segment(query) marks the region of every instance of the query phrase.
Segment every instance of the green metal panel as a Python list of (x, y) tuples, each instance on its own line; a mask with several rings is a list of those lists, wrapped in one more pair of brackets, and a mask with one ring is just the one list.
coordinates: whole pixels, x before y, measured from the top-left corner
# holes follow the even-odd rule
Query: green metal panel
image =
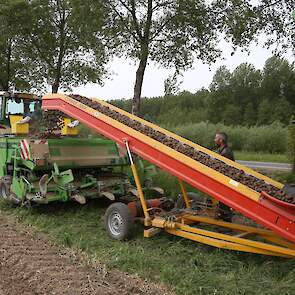
[(61, 153), (60, 148), (55, 148), (51, 147), (50, 150), (50, 155), (53, 156), (61, 156)]
[[(91, 167), (100, 166), (106, 166), (129, 165), (125, 158), (120, 157), (115, 143), (109, 140), (98, 138), (66, 138), (54, 139), (48, 139), (49, 155), (48, 163), (41, 167), (33, 168), (40, 170), (46, 170), (50, 168), (54, 162), (57, 162), (60, 167), (67, 168), (73, 168), (89, 166)], [(14, 151), (14, 147), (19, 145), (19, 141), (28, 137), (0, 137), (0, 178), (6, 174), (6, 165), (13, 162), (12, 158)]]
[(23, 198), (25, 194), (26, 189), (25, 188), (25, 184), (23, 180), (21, 179), (14, 178), (12, 184), (11, 189), (16, 195), (18, 199), (23, 199)]
[(48, 139), (49, 154), (50, 154), (48, 161), (51, 163), (55, 162), (61, 167), (92, 167), (120, 165), (128, 165), (127, 160), (119, 156), (118, 150), (116, 144), (112, 141), (99, 138), (62, 138), (60, 139)]
[(6, 173), (6, 169), (7, 151), (7, 143), (6, 138), (0, 138), (0, 177), (3, 177)]
[(0, 177), (2, 177), (7, 174), (6, 167), (7, 163), (12, 163), (13, 159), (12, 158), (14, 151), (14, 146), (19, 144), (19, 142), (21, 138), (18, 138), (0, 137)]

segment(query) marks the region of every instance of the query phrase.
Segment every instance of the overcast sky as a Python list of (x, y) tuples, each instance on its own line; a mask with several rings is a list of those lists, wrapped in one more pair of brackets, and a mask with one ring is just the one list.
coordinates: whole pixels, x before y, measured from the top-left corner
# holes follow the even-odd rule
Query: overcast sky
[[(262, 69), (266, 60), (272, 56), (272, 52), (261, 45), (252, 44), (250, 47), (250, 54), (239, 50), (231, 57), (232, 50), (230, 45), (224, 41), (220, 41), (220, 47), (223, 51), (223, 59), (210, 66), (206, 65), (199, 61), (195, 61), (193, 68), (183, 73), (181, 90), (187, 90), (193, 93), (203, 87), (207, 88), (210, 84), (215, 72), (221, 65), (225, 65), (228, 69), (233, 70), (239, 65), (244, 62), (251, 63), (258, 69)], [(87, 96), (92, 96), (107, 100), (111, 99), (132, 98), (137, 66), (130, 60), (115, 58), (109, 66), (113, 74), (110, 79), (106, 80), (104, 86), (100, 86), (95, 84), (89, 84), (74, 89), (75, 93)], [(149, 97), (162, 96), (164, 93), (164, 80), (171, 74), (173, 74), (174, 70), (163, 69), (154, 64), (149, 62), (145, 73), (142, 92), (142, 97)], [(284, 55), (288, 60), (293, 61), (291, 53)]]

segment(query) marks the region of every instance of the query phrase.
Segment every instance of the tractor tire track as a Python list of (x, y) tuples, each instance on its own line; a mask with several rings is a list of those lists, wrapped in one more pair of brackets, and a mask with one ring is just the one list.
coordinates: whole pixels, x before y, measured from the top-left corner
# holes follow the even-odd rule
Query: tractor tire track
[(6, 215), (0, 211), (0, 295), (16, 295), (66, 294), (73, 295), (77, 294), (122, 295), (137, 294), (141, 295), (172, 294), (159, 284), (149, 283), (136, 276), (127, 274), (116, 270), (107, 270), (104, 265), (97, 263), (90, 263), (84, 255), (79, 252), (56, 246), (44, 235), (37, 232), (28, 227), (19, 223), (11, 217)]

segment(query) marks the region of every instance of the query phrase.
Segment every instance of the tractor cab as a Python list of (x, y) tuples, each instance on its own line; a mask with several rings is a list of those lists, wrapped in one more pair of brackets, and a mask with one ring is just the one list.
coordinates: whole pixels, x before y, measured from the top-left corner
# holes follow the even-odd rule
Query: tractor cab
[(20, 93), (0, 92), (0, 135), (17, 134), (27, 134), (29, 131), (29, 122), (32, 120), (36, 120), (40, 119), (41, 115), (41, 97), (32, 94), (24, 93)]

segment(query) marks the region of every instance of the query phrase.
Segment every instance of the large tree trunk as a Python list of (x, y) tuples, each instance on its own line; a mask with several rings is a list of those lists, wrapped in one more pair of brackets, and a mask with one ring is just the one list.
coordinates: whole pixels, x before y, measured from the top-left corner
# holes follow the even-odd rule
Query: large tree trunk
[(55, 77), (54, 81), (52, 85), (52, 93), (57, 93), (60, 85), (61, 79), (62, 63), (64, 51), (63, 43), (61, 41), (61, 46), (59, 52), (58, 60), (56, 69), (55, 73)]
[(63, 43), (60, 48), (60, 52), (59, 53), (57, 67), (55, 73), (55, 77), (54, 81), (52, 85), (52, 93), (57, 93), (60, 86), (61, 79), (62, 63), (64, 50)]
[[(57, 93), (60, 86), (60, 84), (62, 77), (62, 64), (65, 53), (65, 36), (66, 14), (64, 9), (62, 7), (61, 16), (61, 20), (59, 26), (59, 34), (60, 32), (59, 41), (59, 50), (58, 59), (56, 67), (55, 75), (55, 79), (52, 85), (52, 93)], [(60, 5), (60, 3), (57, 4)]]
[(7, 46), (6, 61), (6, 79), (3, 81), (2, 86), (3, 91), (9, 91), (10, 82), (11, 76), (11, 63), (12, 49), (12, 45), (11, 40), (8, 40)]
[(132, 113), (139, 116), (140, 114), (140, 103), (142, 87), (144, 75), (147, 63), (148, 56), (149, 54), (150, 30), (152, 22), (153, 7), (152, 6), (153, 0), (148, 0), (147, 13), (147, 17), (145, 25), (143, 31), (143, 35), (140, 29), (136, 15), (135, 0), (131, 1), (132, 7), (132, 17), (137, 35), (140, 41), (141, 50), (140, 61), (139, 66), (136, 73), (136, 79), (134, 89), (134, 94), (132, 108)]
[(59, 79), (57, 79), (53, 82), (52, 87), (52, 93), (57, 93), (59, 88)]
[(146, 53), (144, 57), (143, 55), (140, 61), (139, 66), (136, 72), (136, 79), (134, 89), (134, 93), (132, 107), (132, 114), (136, 115), (140, 115), (140, 103), (142, 87), (145, 70), (147, 63), (147, 55)]

